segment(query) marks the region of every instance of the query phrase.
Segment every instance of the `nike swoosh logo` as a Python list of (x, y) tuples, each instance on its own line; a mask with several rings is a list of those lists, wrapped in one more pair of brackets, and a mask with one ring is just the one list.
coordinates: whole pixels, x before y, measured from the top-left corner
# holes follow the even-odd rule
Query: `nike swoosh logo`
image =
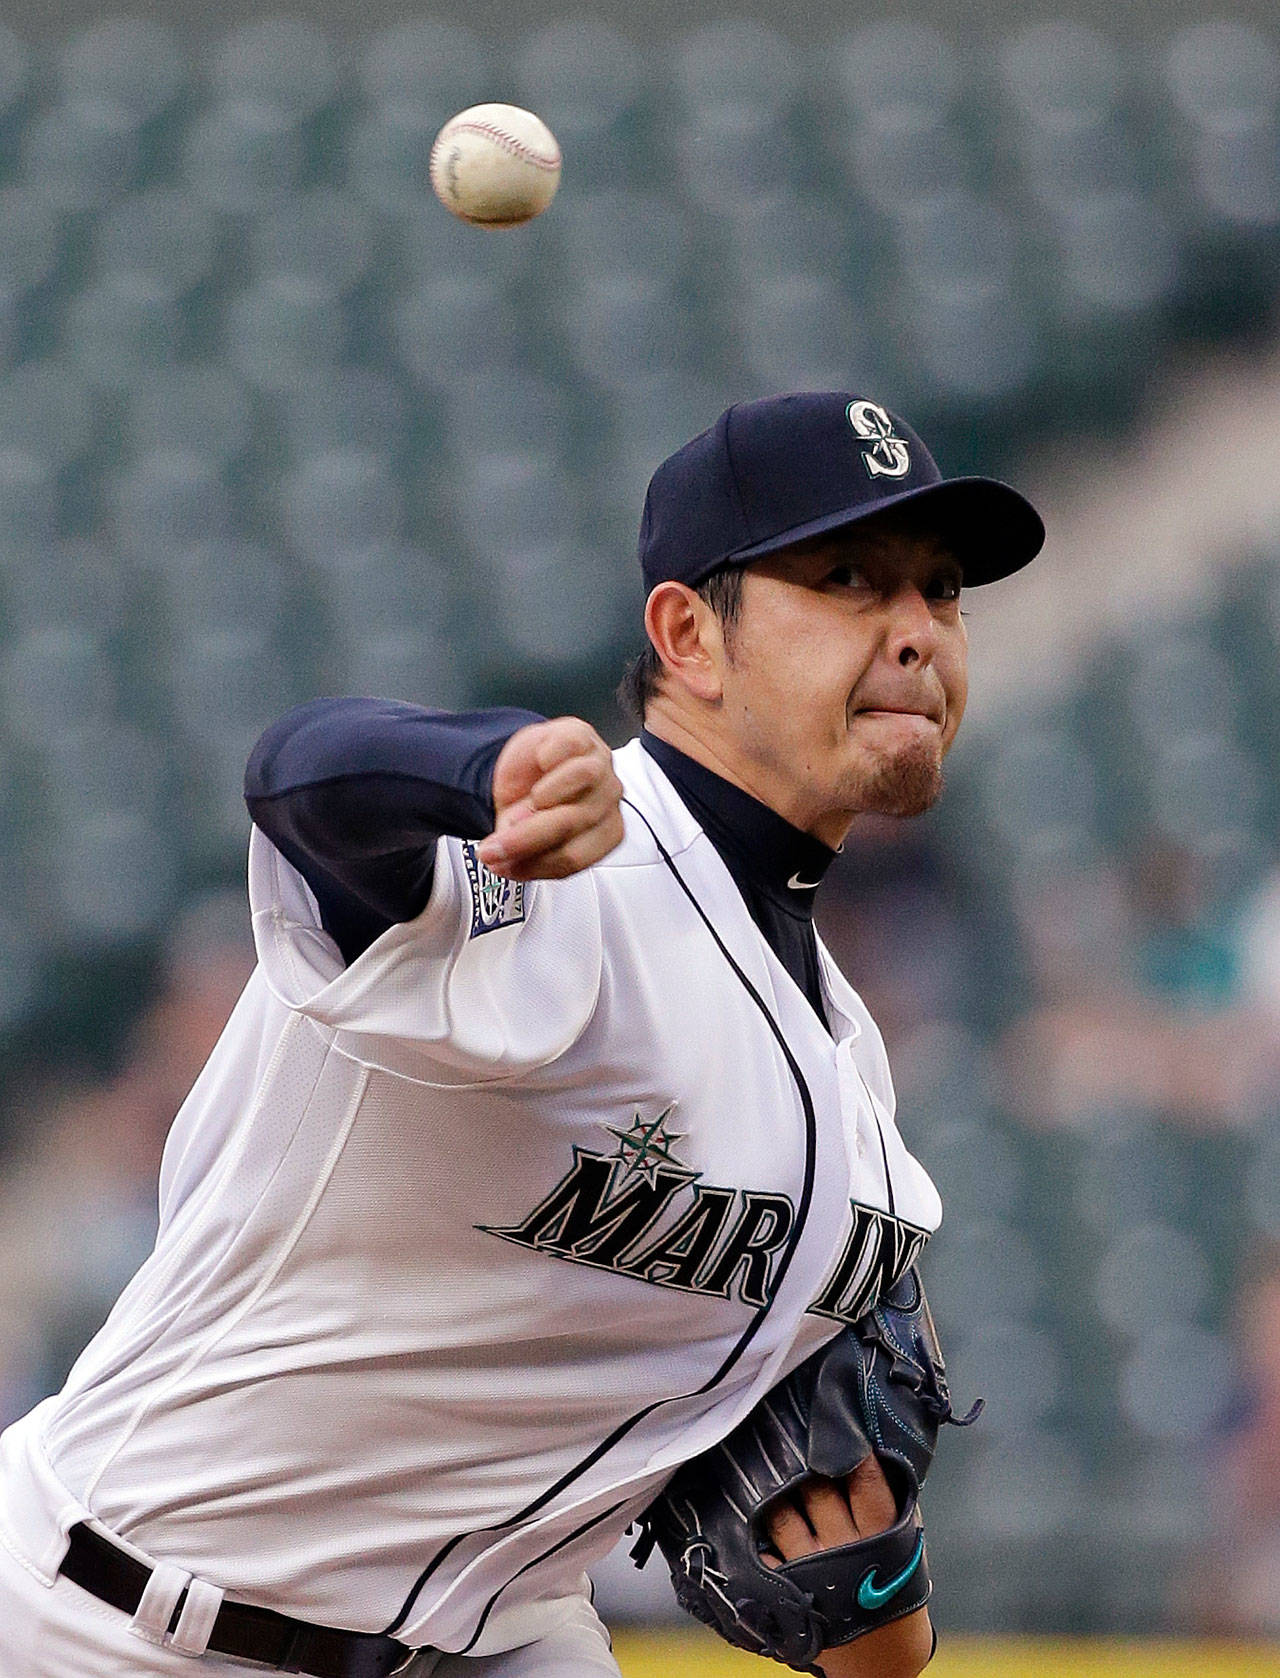
[(859, 1606), (869, 1612), (880, 1608), (905, 1586), (918, 1567), (923, 1553), (924, 1537), (921, 1532), (917, 1539), (915, 1550), (910, 1560), (900, 1573), (883, 1586), (877, 1586), (873, 1583), (876, 1570), (875, 1566), (867, 1572), (859, 1583), (856, 1595)]
[(806, 882), (800, 879), (798, 872), (791, 876), (787, 883), (789, 889), (802, 890), (806, 890), (815, 889), (822, 881)]

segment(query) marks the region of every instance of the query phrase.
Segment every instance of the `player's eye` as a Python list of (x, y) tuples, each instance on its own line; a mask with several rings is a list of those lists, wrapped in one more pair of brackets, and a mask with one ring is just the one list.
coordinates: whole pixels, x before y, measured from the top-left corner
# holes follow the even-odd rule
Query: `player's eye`
[(947, 572), (935, 577), (929, 589), (929, 594), (932, 599), (948, 602), (958, 601), (961, 595), (962, 579), (958, 572)]
[(832, 567), (825, 573), (823, 580), (825, 585), (841, 588), (848, 588), (866, 585), (866, 574), (858, 567), (849, 563), (843, 563)]

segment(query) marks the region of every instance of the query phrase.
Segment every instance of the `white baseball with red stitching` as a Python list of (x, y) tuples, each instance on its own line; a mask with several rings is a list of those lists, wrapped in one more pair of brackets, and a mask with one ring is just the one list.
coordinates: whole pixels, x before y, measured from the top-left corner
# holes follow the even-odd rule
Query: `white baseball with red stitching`
[(463, 110), (446, 122), (434, 142), (430, 159), (430, 178), (434, 190), (444, 206), (462, 219), (475, 224), (495, 227), (520, 225), (548, 207), (560, 183), (561, 151), (552, 133), (543, 121), (529, 110), (502, 103), (484, 103)]

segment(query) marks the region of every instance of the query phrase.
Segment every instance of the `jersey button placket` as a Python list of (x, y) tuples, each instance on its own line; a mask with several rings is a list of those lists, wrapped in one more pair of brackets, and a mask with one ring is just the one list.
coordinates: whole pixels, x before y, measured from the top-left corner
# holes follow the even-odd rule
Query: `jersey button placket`
[(859, 1183), (868, 1149), (866, 1127), (870, 1117), (864, 1087), (853, 1061), (853, 1039), (847, 1037), (836, 1046), (837, 1080), (842, 1120), (851, 1179), (855, 1185)]

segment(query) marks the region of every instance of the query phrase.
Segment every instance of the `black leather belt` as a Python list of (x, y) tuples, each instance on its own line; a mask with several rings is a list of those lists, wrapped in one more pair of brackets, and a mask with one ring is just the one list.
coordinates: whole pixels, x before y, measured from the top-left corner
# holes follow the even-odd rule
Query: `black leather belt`
[[(259, 1664), (273, 1670), (311, 1675), (315, 1678), (386, 1678), (409, 1660), (415, 1650), (389, 1636), (338, 1629), (305, 1622), (259, 1606), (224, 1600), (218, 1611), (207, 1647), (209, 1652)], [(83, 1523), (70, 1528), (69, 1546), (59, 1572), (92, 1595), (131, 1615), (136, 1612), (153, 1570)], [(187, 1595), (185, 1589), (173, 1611), (168, 1630), (175, 1630)]]

